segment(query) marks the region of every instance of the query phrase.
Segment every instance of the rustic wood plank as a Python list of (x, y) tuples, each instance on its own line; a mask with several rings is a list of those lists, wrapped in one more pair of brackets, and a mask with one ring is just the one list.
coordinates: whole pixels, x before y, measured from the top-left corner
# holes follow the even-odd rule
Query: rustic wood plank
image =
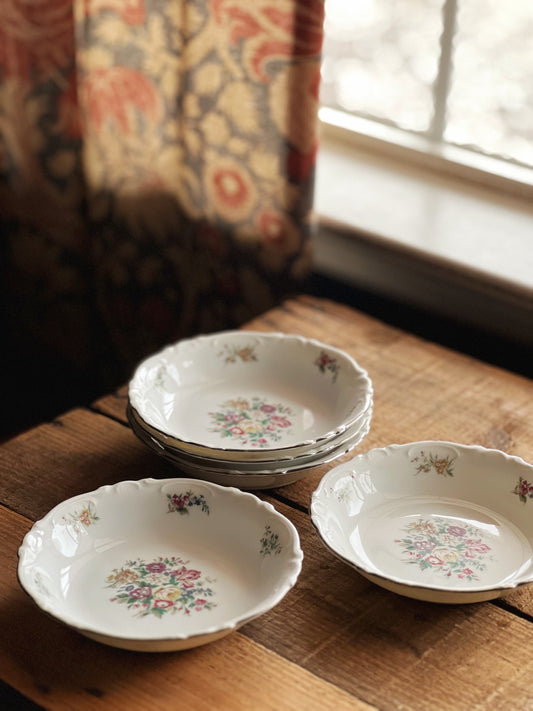
[[(422, 603), (397, 596), (371, 584), (318, 545), (307, 516), (278, 502), (275, 507), (294, 521), (300, 532), (305, 557), (302, 573), (297, 585), (276, 608), (220, 642), (182, 654), (148, 655), (124, 652), (93, 643), (42, 614), (18, 588), (15, 576), (16, 549), (32, 522), (0, 507), (0, 533), (4, 545), (0, 554), (5, 574), (0, 582), (0, 621), (4, 633), (0, 646), (0, 676), (36, 702), (52, 708), (118, 708), (121, 700), (133, 708), (164, 708), (176, 696), (198, 708), (309, 708), (342, 708), (410, 709), (414, 711), (527, 708), (532, 699), (529, 680), (533, 669), (533, 625), (489, 604), (447, 607)], [(306, 695), (278, 700), (264, 697), (263, 684), (271, 692), (271, 678), (276, 678), (279, 689), (305, 686)], [(193, 688), (189, 695), (179, 696), (182, 684)], [(157, 700), (150, 706), (150, 694)], [(130, 679), (136, 678), (133, 692)], [(205, 673), (210, 682), (206, 690)], [(422, 694), (420, 679), (425, 679)]]
[(0, 506), (0, 533), (3, 545), (0, 549), (0, 558), (3, 574), (0, 580), (0, 677), (34, 702), (55, 710), (129, 709), (140, 710), (175, 709), (177, 705), (199, 710), (226, 709), (233, 711), (256, 709), (260, 711), (318, 709), (371, 711), (372, 707), (290, 662), (237, 631), (215, 643), (183, 652), (158, 654), (137, 653), (111, 648), (87, 639), (42, 613), (22, 590), (16, 580), (17, 548), (32, 522)]
[(2, 482), (2, 504), (33, 520), (37, 520), (58, 503), (72, 496), (92, 490), (102, 485), (130, 479), (139, 479), (152, 476), (157, 478), (176, 476), (176, 469), (143, 445), (128, 427), (101, 415), (79, 408), (66, 413), (52, 422), (39, 426), (5, 443), (0, 449), (0, 475)]
[(123, 386), (112, 393), (105, 393), (92, 404), (92, 409), (115, 419), (120, 422), (127, 423), (127, 418), (126, 411), (128, 396), (128, 385), (124, 384)]
[[(180, 654), (144, 655), (103, 647), (61, 626), (37, 610), (16, 583), (16, 549), (33, 521), (65, 498), (118, 480), (179, 475), (178, 471), (140, 443), (125, 424), (126, 386), (94, 403), (94, 411), (76, 409), (1, 446), (0, 471), (3, 483), (3, 503), (12, 510), (0, 509), (4, 577), (0, 578), (0, 675), (15, 688), (49, 709), (173, 708), (177, 700), (194, 708), (269, 709), (327, 708), (432, 709), (533, 709), (530, 679), (533, 668), (533, 599), (531, 586), (511, 594), (504, 603), (457, 606), (432, 605), (397, 596), (369, 583), (323, 548), (305, 512), (312, 492), (330, 464), (316, 469), (308, 479), (261, 495), (296, 523), (306, 558), (298, 584), (275, 609), (218, 643)], [(528, 426), (533, 419), (533, 382), (413, 337), (342, 305), (302, 296), (252, 321), (247, 327), (257, 330), (294, 332), (330, 343), (351, 353), (370, 372), (375, 388), (375, 413), (371, 432), (357, 452), (395, 442), (429, 438), (495, 446), (533, 461), (533, 437)]]
[(277, 502), (278, 510), (292, 520), (300, 532), (304, 557), (302, 573), (292, 593), (264, 618), (253, 621), (243, 628), (243, 633), (339, 687), (381, 709), (411, 709), (415, 711), (470, 711), (474, 709), (533, 709), (533, 693), (530, 680), (533, 669), (533, 624), (489, 603), (457, 606), (436, 605), (403, 598), (371, 584), (355, 571), (327, 552), (318, 540), (306, 515)]

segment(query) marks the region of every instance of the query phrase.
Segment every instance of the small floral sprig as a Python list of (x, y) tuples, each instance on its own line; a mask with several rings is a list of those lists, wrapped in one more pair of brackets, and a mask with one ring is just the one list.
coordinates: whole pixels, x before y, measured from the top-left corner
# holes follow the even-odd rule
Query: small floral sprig
[(329, 488), (330, 494), (336, 497), (339, 503), (348, 503), (351, 499), (354, 492), (353, 485), (355, 481), (355, 476), (352, 472), (349, 479), (345, 480), (341, 488), (336, 490), (332, 487)]
[(162, 365), (157, 371), (156, 376), (154, 382), (155, 387), (162, 389), (166, 389), (165, 385), (166, 369), (165, 365)]
[(447, 476), (454, 476), (453, 468), (452, 465), (455, 460), (455, 457), (451, 456), (439, 458), (431, 453), (426, 454), (422, 450), (419, 456), (412, 458), (411, 462), (416, 464), (416, 473), (428, 473), (433, 469), (438, 475)]
[(67, 516), (63, 516), (63, 520), (67, 523), (77, 525), (77, 526), (81, 525), (87, 528), (99, 520), (99, 517), (97, 516), (92, 503), (90, 501), (86, 506), (79, 511), (74, 511)]
[(279, 542), (279, 535), (273, 532), (270, 526), (266, 524), (265, 530), (260, 542), (260, 553), (263, 557), (269, 555), (280, 555), (282, 548)]
[(332, 383), (336, 382), (337, 377), (340, 370), (340, 367), (336, 359), (328, 355), (325, 351), (321, 351), (321, 352), (314, 362), (314, 365), (316, 365), (321, 373), (325, 373), (329, 371), (332, 375)]
[(514, 494), (518, 495), (520, 501), (525, 504), (528, 499), (533, 499), (533, 483), (530, 482), (522, 477), (519, 477), (519, 480), (513, 491)]
[(203, 494), (196, 495), (190, 490), (185, 493), (173, 494), (167, 494), (168, 506), (168, 513), (176, 512), (183, 515), (189, 515), (189, 509), (195, 506), (200, 506), (201, 511), (209, 515), (210, 511), (209, 506)]
[(225, 345), (223, 350), (219, 353), (219, 357), (223, 358), (225, 363), (235, 363), (240, 359), (243, 363), (257, 361), (258, 359), (253, 346), (247, 346), (241, 347)]

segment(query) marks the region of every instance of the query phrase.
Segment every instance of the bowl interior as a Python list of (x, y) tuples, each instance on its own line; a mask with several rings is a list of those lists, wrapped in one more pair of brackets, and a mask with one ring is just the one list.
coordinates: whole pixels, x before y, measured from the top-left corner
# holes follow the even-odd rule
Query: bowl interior
[(190, 479), (148, 480), (126, 482), (69, 500), (58, 506), (30, 531), (20, 550), (19, 576), (23, 586), (43, 609), (75, 628), (115, 638), (136, 639), (186, 638), (233, 628), (274, 606), (295, 582), (301, 563), (301, 553), (295, 528), (271, 507), (250, 494)]
[(371, 405), (372, 389), (368, 376), (351, 357), (341, 351), (317, 342), (297, 336), (236, 331), (182, 341), (149, 358), (138, 367), (130, 383), (129, 395), (132, 405), (147, 424), (192, 446), (192, 451), (202, 452), (202, 448), (241, 450), (275, 450), (313, 442), (342, 431)]
[(494, 450), (442, 442), (421, 442), (373, 450), (333, 469), (324, 478), (313, 496), (312, 509), (313, 521), (326, 544), (338, 555), (364, 572), (410, 586), (465, 592), (476, 590), (503, 590), (533, 580), (533, 502), (522, 494), (533, 481), (533, 468), (522, 460)]

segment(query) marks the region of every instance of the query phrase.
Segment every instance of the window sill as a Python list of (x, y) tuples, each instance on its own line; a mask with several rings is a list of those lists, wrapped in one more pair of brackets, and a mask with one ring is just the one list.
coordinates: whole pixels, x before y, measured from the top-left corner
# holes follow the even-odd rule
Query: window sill
[(527, 200), (439, 174), (423, 167), (401, 163), (324, 136), (318, 158), (315, 192), (315, 209), (319, 223), (314, 246), (316, 272), (352, 285), (533, 345), (533, 208)]

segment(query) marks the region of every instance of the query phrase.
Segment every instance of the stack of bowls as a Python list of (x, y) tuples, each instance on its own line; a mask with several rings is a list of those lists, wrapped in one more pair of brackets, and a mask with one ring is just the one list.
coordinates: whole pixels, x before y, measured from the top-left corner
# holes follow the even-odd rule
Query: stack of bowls
[(146, 445), (190, 476), (221, 484), (253, 489), (286, 485), (313, 473), (313, 467), (331, 462), (354, 449), (369, 431), (373, 405), (372, 384), (365, 370), (347, 353), (318, 341), (293, 335), (238, 330), (221, 332), (180, 341), (147, 358), (137, 368), (129, 385), (128, 416), (133, 431)]

